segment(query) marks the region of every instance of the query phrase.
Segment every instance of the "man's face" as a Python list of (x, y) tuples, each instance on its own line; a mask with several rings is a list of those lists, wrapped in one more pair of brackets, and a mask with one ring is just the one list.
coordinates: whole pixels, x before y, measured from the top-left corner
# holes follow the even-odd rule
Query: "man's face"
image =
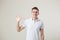
[(37, 18), (39, 14), (39, 11), (35, 9), (33, 9), (32, 12), (32, 16), (33, 18)]

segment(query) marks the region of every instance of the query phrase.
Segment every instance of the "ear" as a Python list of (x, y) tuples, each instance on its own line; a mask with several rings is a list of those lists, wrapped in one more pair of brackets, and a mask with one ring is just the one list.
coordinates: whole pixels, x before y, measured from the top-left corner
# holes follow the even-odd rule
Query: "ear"
[(39, 16), (39, 11), (38, 14)]
[(38, 14), (39, 16), (39, 12), (38, 10)]

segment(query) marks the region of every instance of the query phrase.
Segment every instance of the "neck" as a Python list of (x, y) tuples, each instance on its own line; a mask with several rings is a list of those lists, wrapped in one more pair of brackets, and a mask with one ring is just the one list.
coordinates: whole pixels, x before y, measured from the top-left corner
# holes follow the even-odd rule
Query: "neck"
[(38, 18), (39, 17), (33, 18), (32, 16), (32, 20), (37, 20)]

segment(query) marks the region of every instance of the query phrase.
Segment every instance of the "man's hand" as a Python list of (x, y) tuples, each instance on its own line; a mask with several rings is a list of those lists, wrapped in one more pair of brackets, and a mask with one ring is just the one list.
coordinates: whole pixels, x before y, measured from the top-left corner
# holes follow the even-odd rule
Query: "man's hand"
[(21, 18), (18, 16), (16, 16), (17, 24), (17, 32), (18, 32), (22, 31), (25, 27), (24, 28), (21, 24), (19, 25), (20, 20), (21, 22)]
[(20, 20), (20, 16), (16, 16), (17, 23), (18, 22), (20, 22), (21, 18)]
[(17, 24), (17, 32), (21, 32), (20, 31), (21, 28), (19, 24), (20, 20), (20, 17), (18, 16), (16, 16)]

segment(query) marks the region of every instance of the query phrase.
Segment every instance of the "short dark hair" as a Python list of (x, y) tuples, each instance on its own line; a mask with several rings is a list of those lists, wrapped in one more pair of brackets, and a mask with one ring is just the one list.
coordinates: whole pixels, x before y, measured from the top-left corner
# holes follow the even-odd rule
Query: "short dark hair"
[(33, 7), (32, 10), (35, 9), (39, 11), (38, 7)]

